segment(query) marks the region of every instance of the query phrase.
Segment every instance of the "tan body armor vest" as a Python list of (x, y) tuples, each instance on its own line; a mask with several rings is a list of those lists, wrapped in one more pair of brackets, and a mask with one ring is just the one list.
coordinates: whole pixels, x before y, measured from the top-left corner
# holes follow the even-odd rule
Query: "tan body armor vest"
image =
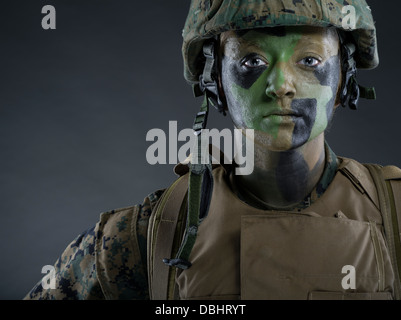
[[(187, 270), (167, 271), (162, 266), (150, 273), (151, 288), (162, 274), (174, 274), (175, 283), (166, 284), (171, 292), (175, 291), (175, 297), (182, 299), (394, 299), (394, 285), (396, 276), (392, 266), (391, 256), (383, 232), (383, 218), (380, 208), (379, 194), (367, 168), (353, 160), (340, 158), (341, 163), (334, 179), (323, 195), (307, 209), (294, 212), (267, 211), (252, 207), (240, 200), (230, 187), (227, 174), (222, 166), (213, 170), (214, 185), (212, 199), (207, 217), (200, 224), (197, 237), (190, 256), (192, 266)], [(154, 292), (153, 298), (163, 297)], [(149, 262), (151, 266), (154, 261), (152, 256)], [(150, 233), (155, 232), (152, 226)]]

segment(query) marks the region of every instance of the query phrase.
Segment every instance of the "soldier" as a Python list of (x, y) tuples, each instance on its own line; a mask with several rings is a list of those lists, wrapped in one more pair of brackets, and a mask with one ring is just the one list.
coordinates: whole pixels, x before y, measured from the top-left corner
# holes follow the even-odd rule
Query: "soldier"
[(361, 164), (353, 160), (336, 156), (325, 141), (325, 132), (340, 105), (356, 109), (359, 97), (374, 98), (374, 90), (357, 85), (356, 68), (372, 69), (378, 65), (375, 25), (369, 8), (364, 0), (350, 0), (346, 2), (356, 13), (355, 26), (344, 23), (344, 1), (299, 0), (295, 1), (254, 0), (250, 1), (192, 0), (184, 30), (183, 54), (186, 80), (193, 85), (195, 94), (206, 97), (193, 125), (200, 143), (210, 105), (224, 113), (228, 111), (236, 129), (254, 129), (254, 171), (248, 175), (235, 175), (234, 165), (212, 165), (193, 161), (187, 165), (179, 164), (175, 169), (180, 178), (166, 190), (159, 190), (146, 197), (143, 204), (103, 213), (97, 225), (76, 238), (55, 263), (55, 288), (46, 290), (40, 281), (25, 298), (32, 299), (400, 299), (400, 220), (395, 213), (400, 213), (401, 169)]

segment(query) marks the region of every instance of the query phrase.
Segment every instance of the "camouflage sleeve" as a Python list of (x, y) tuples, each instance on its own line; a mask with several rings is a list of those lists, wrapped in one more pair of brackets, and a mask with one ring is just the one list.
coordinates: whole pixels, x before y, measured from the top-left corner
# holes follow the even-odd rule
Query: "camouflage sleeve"
[(96, 226), (79, 235), (75, 240), (71, 242), (62, 254), (57, 260), (54, 266), (55, 287), (52, 287), (50, 282), (47, 286), (42, 286), (42, 280), (38, 282), (32, 290), (25, 296), (24, 300), (50, 300), (73, 299), (103, 299), (103, 294), (96, 276), (95, 262)]
[(147, 230), (149, 218), (155, 205), (162, 194), (164, 190), (159, 190), (145, 198), (143, 204), (102, 213), (96, 226), (87, 230), (70, 243), (54, 265), (55, 287), (43, 288), (41, 279), (23, 299), (27, 300), (43, 300), (48, 299), (57, 300), (134, 299), (149, 299), (147, 280), (146, 252), (147, 248)]

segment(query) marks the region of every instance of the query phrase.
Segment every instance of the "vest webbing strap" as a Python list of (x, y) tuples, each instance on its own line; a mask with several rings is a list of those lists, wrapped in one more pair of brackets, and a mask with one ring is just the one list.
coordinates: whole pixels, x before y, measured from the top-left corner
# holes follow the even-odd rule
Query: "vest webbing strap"
[[(195, 119), (193, 129), (197, 139), (197, 144), (189, 168), (190, 173), (182, 177), (166, 190), (157, 205), (149, 223), (148, 238), (151, 243), (148, 247), (148, 260), (149, 288), (150, 298), (154, 300), (163, 300), (176, 298), (175, 276), (177, 268), (186, 269), (191, 266), (189, 257), (196, 240), (198, 226), (208, 211), (213, 188), (213, 182), (211, 161), (207, 146), (208, 137), (201, 134), (205, 127), (209, 108), (209, 102), (206, 95), (200, 110)], [(186, 222), (184, 238), (182, 238), (184, 221)]]
[(397, 216), (396, 211), (395, 201), (392, 184), (394, 182), (390, 181), (386, 181), (386, 183), (390, 197), (390, 203), (392, 215), (391, 216), (391, 223), (393, 228), (393, 232), (395, 241), (395, 245), (394, 243), (396, 255), (395, 257), (397, 267), (396, 273), (398, 270), (398, 288), (399, 292), (397, 300), (401, 300), (401, 283), (400, 285), (401, 279), (401, 246), (400, 231), (399, 226), (401, 218), (400, 216)]
[(380, 208), (383, 218), (385, 238), (390, 254), (395, 276), (394, 291), (395, 300), (401, 300), (401, 244), (398, 219), (401, 219), (401, 212), (397, 212), (396, 208), (394, 195), (391, 180), (386, 180), (381, 166), (372, 164), (367, 164), (366, 166), (369, 170), (375, 182), (379, 198)]
[(203, 135), (203, 130), (206, 126), (209, 109), (209, 95), (206, 93), (203, 103), (195, 119), (193, 127), (194, 132), (197, 137), (196, 146), (189, 168), (188, 210), (185, 233), (183, 241), (175, 259), (165, 259), (164, 262), (170, 266), (185, 269), (190, 268), (192, 264), (189, 260), (190, 254), (195, 243), (199, 225), (203, 219), (207, 214), (210, 204), (213, 187), (213, 181), (211, 161), (208, 149), (208, 135)]
[(165, 259), (175, 255), (174, 248), (178, 248), (177, 241), (181, 241), (183, 219), (185, 219), (186, 205), (185, 197), (188, 189), (188, 174), (180, 178), (170, 187), (165, 191), (155, 211), (153, 221), (150, 222), (150, 232), (148, 236), (150, 240), (150, 244), (148, 248), (149, 293), (152, 300), (160, 300), (173, 299), (175, 285), (174, 281), (170, 281), (170, 279), (175, 279), (175, 273), (176, 269), (170, 268), (162, 261)]

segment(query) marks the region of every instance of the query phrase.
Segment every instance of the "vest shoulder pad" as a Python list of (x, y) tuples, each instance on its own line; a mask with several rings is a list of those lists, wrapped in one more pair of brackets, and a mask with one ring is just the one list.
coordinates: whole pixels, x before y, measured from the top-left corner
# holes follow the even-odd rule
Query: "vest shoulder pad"
[(376, 185), (368, 169), (362, 164), (355, 160), (347, 158), (338, 157), (341, 161), (338, 169), (354, 184), (356, 188), (360, 190), (362, 193), (366, 193), (376, 206), (380, 205), (377, 193)]
[(383, 175), (385, 180), (400, 180), (401, 178), (401, 170), (399, 167), (393, 166), (386, 166), (382, 168)]
[(110, 211), (101, 214), (99, 222), (97, 226), (96, 255), (96, 268), (97, 274), (103, 293), (107, 299), (136, 299), (140, 300), (149, 299), (146, 265), (146, 246), (147, 232), (149, 219), (156, 204), (165, 190), (159, 190), (147, 196), (142, 204)]

